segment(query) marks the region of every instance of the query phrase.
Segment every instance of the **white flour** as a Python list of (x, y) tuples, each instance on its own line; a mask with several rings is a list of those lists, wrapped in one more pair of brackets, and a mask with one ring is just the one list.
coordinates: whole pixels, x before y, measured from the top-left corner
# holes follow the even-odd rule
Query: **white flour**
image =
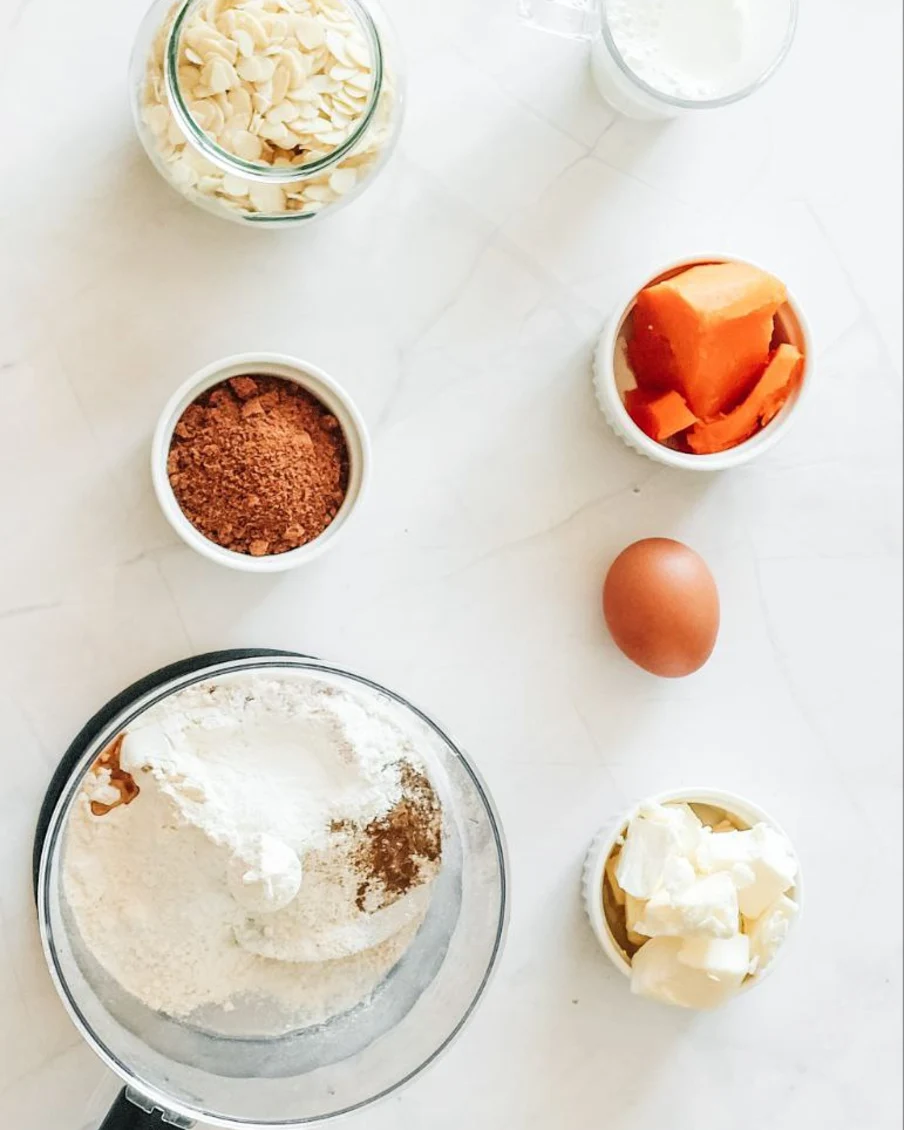
[(375, 701), (305, 675), (268, 679), (248, 675), (188, 688), (150, 710), (123, 740), (119, 763), (142, 790), (133, 802), (95, 816), (90, 802), (112, 803), (109, 770), (91, 773), (70, 821), (64, 867), (65, 892), (88, 950), (122, 987), (152, 1008), (182, 1019), (203, 1005), (233, 1007), (236, 998), (270, 996), (298, 1023), (318, 1023), (366, 998), (405, 952), (426, 913), (438, 864), (421, 860), (420, 883), (402, 897), (385, 898), (360, 910), (360, 853), (366, 826), (393, 810), (403, 797), (401, 764), (423, 768), (409, 736)]

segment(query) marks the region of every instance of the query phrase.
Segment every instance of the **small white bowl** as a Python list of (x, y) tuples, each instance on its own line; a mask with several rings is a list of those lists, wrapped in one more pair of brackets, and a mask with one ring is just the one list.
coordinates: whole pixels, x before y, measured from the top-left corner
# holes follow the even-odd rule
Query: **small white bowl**
[(789, 294), (787, 303), (780, 309), (778, 317), (787, 340), (798, 348), (804, 356), (804, 370), (796, 392), (791, 396), (773, 421), (751, 438), (728, 451), (707, 455), (698, 455), (675, 450), (648, 437), (631, 418), (624, 403), (623, 394), (632, 385), (625, 385), (616, 365), (616, 356), (622, 331), (642, 290), (694, 266), (728, 262), (743, 263), (767, 270), (748, 260), (724, 254), (694, 257), (674, 263), (633, 286), (616, 305), (614, 313), (604, 329), (594, 357), (594, 382), (599, 405), (613, 431), (632, 449), (653, 460), (671, 467), (698, 472), (722, 471), (743, 465), (763, 455), (783, 439), (795, 419), (812, 383), (814, 352), (812, 334), (799, 303)]
[[(212, 363), (187, 380), (173, 395), (161, 414), (152, 442), (151, 466), (154, 489), (164, 514), (183, 541), (208, 559), (231, 569), (258, 574), (272, 574), (288, 571), (309, 563), (334, 545), (361, 500), (369, 478), (371, 457), (369, 438), (363, 419), (349, 395), (322, 370), (306, 362), (275, 353), (244, 353)], [(241, 375), (258, 375), (276, 377), (294, 382), (321, 402), (339, 420), (349, 454), (349, 480), (345, 499), (333, 522), (313, 541), (287, 553), (256, 557), (221, 547), (198, 531), (182, 511), (170, 484), (167, 463), (174, 430), (183, 413), (200, 395), (221, 382)]]
[[(734, 794), (708, 788), (692, 788), (660, 794), (639, 803), (612, 824), (603, 829), (593, 841), (586, 860), (582, 877), (583, 899), (592, 928), (603, 950), (617, 969), (630, 980), (632, 973), (631, 959), (621, 947), (611, 931), (603, 906), (603, 885), (607, 861), (631, 822), (643, 806), (653, 804), (685, 803), (706, 805), (722, 811), (741, 827), (752, 827), (760, 823), (766, 824), (790, 840), (779, 823), (759, 806)], [(772, 975), (788, 949), (789, 938), (765, 972), (748, 978), (739, 992), (747, 992), (763, 983)], [(799, 911), (792, 925), (792, 933), (800, 923), (803, 907), (803, 884), (800, 868), (796, 884), (788, 894), (798, 905)]]

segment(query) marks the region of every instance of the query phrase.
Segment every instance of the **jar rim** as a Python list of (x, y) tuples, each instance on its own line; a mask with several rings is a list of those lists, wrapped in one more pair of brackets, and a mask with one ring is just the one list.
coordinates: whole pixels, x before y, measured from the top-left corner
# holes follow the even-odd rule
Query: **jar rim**
[(385, 63), (382, 39), (375, 20), (361, 0), (344, 0), (363, 28), (372, 51), (374, 80), (369, 102), (360, 120), (346, 141), (329, 154), (303, 165), (274, 166), (248, 161), (224, 149), (205, 132), (189, 111), (178, 80), (179, 52), (182, 30), (191, 10), (205, 0), (183, 0), (170, 28), (165, 45), (163, 71), (167, 98), (174, 117), (185, 133), (190, 144), (205, 157), (224, 171), (247, 179), (265, 183), (288, 184), (303, 180), (333, 167), (351, 153), (367, 132), (377, 112), (385, 78)]

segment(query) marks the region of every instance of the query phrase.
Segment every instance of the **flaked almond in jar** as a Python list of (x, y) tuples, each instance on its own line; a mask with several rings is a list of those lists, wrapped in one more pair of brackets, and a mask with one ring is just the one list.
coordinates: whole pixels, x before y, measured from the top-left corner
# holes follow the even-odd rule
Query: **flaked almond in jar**
[(229, 219), (270, 224), (310, 220), (352, 198), (372, 180), (389, 154), (401, 121), (401, 96), (397, 65), (381, 12), (359, 0), (189, 0), (167, 9), (166, 0), (158, 0), (146, 19), (143, 32), (149, 40), (145, 51), (139, 41), (134, 63), (133, 88), (138, 131), (153, 163), (169, 182), (194, 203)]

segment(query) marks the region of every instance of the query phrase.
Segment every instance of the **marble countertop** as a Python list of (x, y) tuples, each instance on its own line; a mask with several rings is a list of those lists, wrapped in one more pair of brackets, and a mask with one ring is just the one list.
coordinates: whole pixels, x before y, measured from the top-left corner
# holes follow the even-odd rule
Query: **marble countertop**
[[(590, 88), (584, 48), (516, 27), (512, 0), (388, 0), (411, 63), (410, 113), (400, 149), (378, 186), (335, 220), (294, 236), (242, 230), (185, 206), (155, 175), (131, 134), (124, 70), (144, 0), (0, 0), (0, 362), (3, 396), (0, 598), (2, 793), (0, 797), (0, 1123), (15, 1130), (95, 1130), (116, 1084), (70, 1027), (44, 970), (30, 897), (30, 845), (37, 809), (55, 762), (90, 712), (130, 681), (167, 661), (213, 648), (253, 644), (297, 648), (338, 660), (401, 690), (446, 722), (476, 758), (498, 800), (514, 859), (514, 909), (505, 961), (482, 1009), (454, 1050), (404, 1095), (347, 1123), (349, 1129), (700, 1130), (728, 1111), (734, 1130), (893, 1130), (901, 1125), (901, 66), (900, 0), (804, 0), (799, 40), (788, 65), (760, 97), (726, 112), (657, 128), (615, 118)], [(372, 430), (377, 471), (367, 506), (339, 549), (299, 574), (270, 580), (221, 572), (178, 543), (153, 502), (146, 459), (155, 417), (177, 383), (210, 359), (251, 348), (292, 352), (327, 368), (355, 394)], [(634, 1000), (583, 922), (577, 891), (582, 854), (599, 826), (638, 796), (694, 783), (743, 792), (773, 812), (791, 831), (806, 867), (808, 909), (791, 953), (769, 984), (717, 1015), (696, 1017)], [(588, 374), (592, 345), (617, 291), (670, 259), (716, 248), (754, 256), (788, 280), (807, 309), (819, 344), (816, 390), (795, 432), (760, 464), (720, 477), (690, 477), (646, 463), (612, 436), (594, 405)], [(656, 682), (621, 659), (601, 625), (598, 590), (608, 563), (627, 542), (654, 533), (687, 539), (709, 559), (721, 587), (726, 621), (715, 661), (680, 685)]]

